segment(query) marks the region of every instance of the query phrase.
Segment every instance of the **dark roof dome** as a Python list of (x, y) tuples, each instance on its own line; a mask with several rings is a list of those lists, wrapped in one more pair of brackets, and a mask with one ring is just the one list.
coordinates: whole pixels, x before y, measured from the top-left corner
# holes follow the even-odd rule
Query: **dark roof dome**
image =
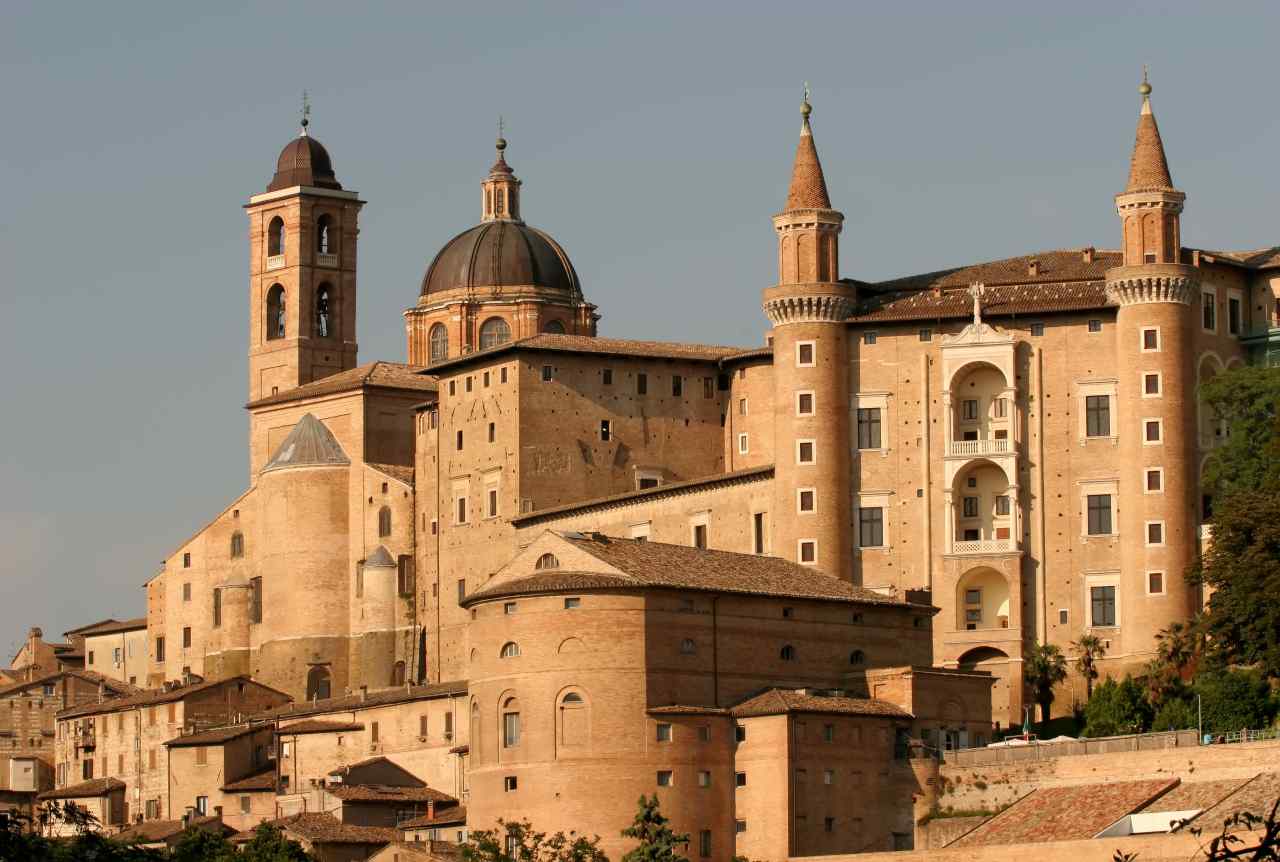
[(299, 186), (338, 189), (342, 188), (335, 175), (329, 154), (320, 142), (307, 134), (304, 127), (303, 133), (284, 147), (279, 156), (276, 172), (267, 188), (268, 192)]
[(428, 267), (421, 286), (422, 296), (458, 288), (533, 286), (558, 290), (575, 297), (581, 296), (579, 281), (573, 266), (563, 248), (548, 235), (521, 222), (510, 220), (493, 220), (484, 222), (458, 235), (445, 245)]

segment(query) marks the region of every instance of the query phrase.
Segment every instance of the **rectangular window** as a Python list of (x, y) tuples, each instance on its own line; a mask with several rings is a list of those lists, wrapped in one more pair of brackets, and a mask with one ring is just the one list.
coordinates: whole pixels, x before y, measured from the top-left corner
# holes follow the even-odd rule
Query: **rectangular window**
[(679, 375), (672, 375), (672, 397), (681, 397), (683, 393), (683, 378)]
[(507, 383), (507, 369), (505, 366), (500, 369), (500, 374), (499, 376), (500, 382), (504, 384)]
[(487, 491), (487, 516), (492, 518), (498, 516), (498, 492), (496, 488), (489, 488)]
[(504, 776), (504, 788), (505, 792), (515, 792), (518, 788), (518, 776)]
[(191, 601), (191, 582), (184, 582), (182, 589), (182, 601), (185, 603)]
[(1230, 335), (1239, 335), (1241, 327), (1241, 300), (1231, 296), (1228, 300), (1228, 330)]
[(1001, 495), (996, 497), (995, 506), (995, 514), (998, 516), (1008, 516), (1011, 512), (1011, 501), (1009, 495)]
[(1158, 468), (1150, 468), (1145, 471), (1145, 488), (1148, 493), (1156, 493), (1163, 491), (1162, 474), (1162, 469)]
[(486, 370), (483, 374), (483, 386), (487, 389), (490, 385), (490, 372)]
[[(747, 730), (745, 726), (741, 725), (735, 725), (735, 740), (740, 743), (746, 741), (747, 737)], [(746, 781), (744, 772), (742, 784), (745, 785)]]
[(753, 514), (753, 543), (754, 553), (758, 555), (765, 553), (765, 515), (761, 512), (757, 512)]
[(512, 615), (517, 612), (518, 604), (515, 602), (504, 603), (504, 615)]
[(371, 724), (371, 735), (370, 739), (371, 743), (376, 744), (380, 741), (380, 725), (378, 721), (373, 721)]
[(978, 418), (978, 406), (979, 402), (975, 399), (964, 399), (961, 403), (961, 419), (964, 421), (976, 421)]
[(1111, 495), (1087, 495), (1087, 529), (1088, 535), (1112, 535), (1112, 528)]
[(824, 831), (829, 833), (834, 831), (834, 818), (829, 816), (824, 818)]
[(165, 662), (165, 638), (161, 636), (155, 639), (155, 658), (157, 662)]
[(488, 442), (491, 443), (495, 442), (496, 436), (496, 424), (490, 421), (487, 428), (487, 434)]
[(739, 401), (739, 414), (742, 416), (748, 416), (748, 398), (741, 398)]
[(859, 546), (865, 548), (883, 547), (884, 543), (883, 524), (883, 507), (860, 507), (858, 511), (859, 541)]
[(1034, 337), (1043, 337), (1045, 330), (1045, 325), (1042, 323), (1032, 323), (1030, 326), (1030, 335)]
[(815, 445), (813, 440), (802, 440), (797, 442), (797, 464), (811, 464), (815, 463)]
[(1091, 625), (1097, 627), (1108, 627), (1115, 626), (1116, 596), (1116, 586), (1097, 586), (1090, 588), (1091, 616)]
[(699, 832), (699, 855), (704, 858), (712, 856), (712, 831), (704, 829)]
[(735, 833), (745, 833), (747, 830), (747, 820), (739, 819), (735, 821)]
[(710, 399), (714, 397), (715, 387), (714, 377), (703, 377), (703, 391), (704, 399)]
[(203, 746), (196, 746), (195, 761), (197, 765), (207, 765), (207, 748)]
[(464, 601), (466, 593), (466, 583), (465, 579), (459, 579), (456, 586), (458, 603), (460, 604)]
[(602, 384), (607, 386), (613, 384), (613, 372), (611, 368), (602, 369)]
[(1144, 396), (1156, 396), (1160, 395), (1161, 389), (1161, 375), (1157, 372), (1145, 373), (1143, 377), (1143, 392)]
[(647, 374), (642, 372), (637, 374), (636, 381), (636, 387), (637, 394), (642, 395), (647, 394)]
[(814, 414), (814, 397), (813, 392), (806, 392), (797, 393), (796, 412), (798, 416), (808, 416)]
[[(832, 724), (824, 724), (823, 737), (825, 742), (830, 743), (835, 742), (835, 726)], [(830, 779), (824, 782), (830, 784)], [(827, 776), (829, 779), (829, 770)]]
[(1141, 331), (1141, 350), (1144, 352), (1158, 352), (1160, 348), (1159, 341), (1159, 330), (1156, 328), (1143, 328)]
[(465, 497), (459, 497), (456, 501), (456, 522), (459, 524), (465, 524), (467, 519), (467, 501)]
[(251, 797), (247, 795), (243, 795), (239, 797), (239, 802), (240, 812), (243, 814), (248, 814), (251, 809)]
[(503, 714), (503, 741), (504, 747), (510, 748), (518, 745), (520, 740), (520, 717), (519, 713), (513, 712), (508, 712)]
[(1007, 418), (1008, 412), (1008, 399), (1000, 397), (993, 400), (993, 412), (994, 418), (1002, 419)]
[(1064, 609), (1059, 609), (1059, 625), (1067, 625), (1069, 616), (1067, 609), (1063, 608)]
[(877, 331), (866, 331), (863, 335), (863, 345), (874, 345), (877, 341)]
[(1110, 396), (1105, 395), (1086, 396), (1086, 437), (1110, 437)]
[(735, 787), (743, 787), (747, 786), (747, 774), (744, 772), (735, 772)]
[(967, 518), (975, 518), (979, 516), (979, 498), (974, 496), (965, 496), (962, 502), (962, 517)]
[(190, 568), (191, 564), (191, 553), (187, 552), (183, 554), (183, 568)]
[(449, 395), (452, 396), (456, 395), (456, 380), (449, 380)]
[(881, 448), (881, 408), (857, 408), (857, 438), (859, 450), (875, 450)]
[(1102, 321), (1099, 319), (1090, 319), (1088, 322), (1088, 332), (1093, 333), (1101, 332), (1102, 326)]
[(816, 507), (816, 490), (811, 488), (797, 490), (797, 507), (799, 512), (804, 513), (811, 513), (815, 511)]
[(543, 365), (541, 371), (541, 380), (544, 382), (550, 382), (553, 378), (554, 368), (550, 365)]
[(222, 619), (221, 588), (215, 588), (212, 592), (212, 625), (216, 628), (221, 626)]
[(1144, 444), (1157, 444), (1161, 442), (1162, 438), (1162, 421), (1158, 419), (1149, 419), (1144, 421)]
[(1216, 331), (1216, 297), (1213, 293), (1202, 293), (1202, 316), (1203, 328), (1208, 331)]
[(580, 607), (581, 603), (581, 599), (577, 597), (569, 597), (564, 599), (564, 609), (574, 609)]
[(670, 742), (671, 738), (672, 728), (671, 724), (661, 722), (656, 724), (656, 741), (661, 742)]
[(738, 435), (738, 450), (739, 454), (749, 454), (749, 438), (747, 433), (742, 433)]
[(930, 342), (932, 339), (932, 330), (929, 328), (923, 328), (919, 330), (919, 341), (924, 342)]
[(1164, 584), (1164, 573), (1157, 571), (1147, 572), (1147, 592), (1151, 595), (1161, 595), (1165, 593)]
[(815, 363), (813, 342), (799, 342), (796, 346), (796, 365), (802, 367), (813, 366)]
[(1164, 545), (1163, 522), (1146, 522), (1146, 544), (1149, 546), (1159, 546)]
[(670, 787), (673, 783), (673, 772), (670, 770), (659, 770), (656, 774), (656, 784), (660, 787)]
[(695, 548), (703, 549), (707, 548), (707, 524), (699, 524), (694, 526), (693, 531), (693, 543)]
[(803, 564), (812, 564), (816, 562), (816, 540), (799, 540), (799, 562)]
[(412, 555), (402, 554), (397, 557), (397, 591), (399, 596), (404, 597), (412, 596), (415, 591), (415, 562)]
[(190, 627), (184, 627), (182, 631), (182, 644), (184, 649), (192, 647), (192, 631)]
[(426, 713), (420, 716), (419, 727), (419, 736), (424, 738), (428, 736), (429, 724), (429, 717)]
[(456, 451), (462, 451), (464, 447), (464, 434), (463, 430), (458, 430), (456, 433)]
[(711, 787), (711, 772), (703, 770), (698, 772), (698, 787)]

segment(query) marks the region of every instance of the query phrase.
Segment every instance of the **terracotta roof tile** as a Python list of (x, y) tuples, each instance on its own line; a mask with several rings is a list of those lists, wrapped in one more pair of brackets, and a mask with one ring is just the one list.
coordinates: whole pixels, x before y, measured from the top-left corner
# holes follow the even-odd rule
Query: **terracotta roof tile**
[[(344, 823), (329, 813), (299, 813), (267, 822), (314, 843), (345, 844), (387, 844), (400, 838), (395, 829), (380, 827), (360, 826)], [(233, 840), (244, 841), (252, 838), (252, 831), (237, 833)]]
[[(612, 574), (582, 573), (561, 573), (582, 582), (587, 589), (598, 582), (597, 588), (666, 588), (834, 601), (907, 607), (905, 603), (777, 557), (701, 549), (687, 546), (572, 532), (559, 532), (560, 536), (575, 546), (623, 573), (624, 581)], [(513, 588), (550, 589), (542, 579), (557, 577), (553, 572), (494, 584), (466, 597), (466, 603), (509, 594)], [(580, 588), (572, 584), (564, 589)]]
[(748, 699), (731, 708), (730, 712), (737, 718), (776, 715), (790, 713), (812, 713), (850, 715), (911, 719), (913, 715), (894, 703), (876, 699), (821, 695), (803, 690), (772, 689)]
[[(460, 854), (460, 848), (455, 844), (446, 841), (435, 840), (409, 842), (401, 841), (391, 842), (391, 846), (395, 848), (395, 858), (433, 860), (453, 860), (458, 858)], [(453, 825), (451, 822), (438, 825)]]
[(169, 840), (182, 834), (188, 826), (209, 830), (217, 829), (228, 835), (236, 830), (224, 825), (220, 816), (206, 817), (194, 818), (188, 823), (182, 820), (157, 820), (145, 821), (124, 830), (113, 837), (115, 841), (144, 844), (155, 843)]
[(402, 482), (412, 487), (415, 480), (414, 468), (410, 466), (406, 466), (381, 463), (366, 463), (367, 466), (392, 478)]
[[(236, 682), (255, 685), (274, 691), (246, 676), (239, 676), (218, 680), (209, 680), (171, 689), (153, 689), (139, 690), (135, 693), (90, 704), (64, 709), (57, 713), (57, 718), (61, 719), (112, 712), (143, 706), (148, 706), (179, 701), (192, 694), (211, 688)], [(276, 692), (283, 696), (284, 692)]]
[(1161, 190), (1173, 190), (1173, 185), (1158, 127), (1148, 99), (1144, 99), (1137, 127), (1129, 177), (1125, 192)]
[(713, 715), (726, 716), (731, 713), (727, 708), (674, 704), (652, 707), (646, 711), (652, 715)]
[(164, 744), (169, 748), (218, 745), (251, 733), (257, 730), (269, 729), (268, 725), (260, 724), (256, 726), (249, 724), (235, 725), (211, 729), (184, 735), (168, 740)]
[(430, 366), (433, 373), (478, 361), (486, 361), (495, 356), (525, 350), (632, 357), (715, 362), (723, 357), (742, 353), (744, 348), (740, 347), (670, 342), (646, 341), (575, 335), (543, 333), (507, 343), (491, 348), (444, 360)]
[[(318, 716), (333, 712), (349, 713), (360, 708), (427, 699), (464, 695), (468, 692), (466, 680), (405, 687), (398, 687), (370, 692), (366, 695), (354, 694), (331, 698), (284, 705), (258, 714), (254, 718), (272, 718), (287, 719), (306, 716)], [(288, 730), (298, 725), (291, 725), (280, 730)]]
[(824, 176), (807, 116), (804, 120), (797, 148), (785, 207), (787, 211), (802, 209), (830, 209), (831, 207)]
[(69, 637), (73, 635), (78, 635), (104, 625), (120, 622), (114, 618), (107, 618), (97, 622), (78, 627), (64, 632), (64, 636)]
[(132, 630), (145, 629), (147, 625), (147, 617), (143, 617), (120, 621), (112, 619), (78, 629), (74, 633), (83, 637), (87, 637)]
[(328, 784), (324, 790), (331, 795), (346, 802), (426, 802), (456, 804), (456, 799), (430, 787), (413, 787), (367, 784)]
[(0, 695), (12, 693), (32, 687), (39, 686), (59, 680), (65, 677), (74, 677), (96, 685), (101, 684), (107, 693), (113, 695), (125, 695), (137, 693), (144, 690), (137, 687), (108, 677), (98, 672), (84, 670), (78, 669), (66, 669), (47, 674), (30, 680), (14, 682), (6, 686), (0, 686)]
[(467, 811), (466, 806), (456, 804), (445, 807), (437, 806), (434, 815), (425, 815), (400, 822), (397, 828), (404, 829), (422, 828), (435, 826), (461, 824), (466, 823)]
[(1253, 779), (1231, 779), (1191, 782), (1183, 782), (1168, 793), (1161, 796), (1144, 809), (1148, 811), (1183, 811), (1195, 809), (1208, 809), (1243, 787)]
[(1259, 817), (1266, 817), (1280, 795), (1280, 772), (1264, 772), (1254, 777), (1196, 818), (1196, 825), (1207, 829), (1218, 830), (1226, 819), (1239, 812), (1247, 812)]
[(342, 372), (251, 402), (246, 406), (250, 408), (279, 404), (353, 390), (371, 388), (402, 389), (423, 392), (436, 392), (435, 378), (421, 373), (422, 367), (383, 361), (376, 361)]
[(38, 800), (89, 798), (102, 796), (116, 790), (122, 790), (126, 787), (124, 782), (115, 778), (108, 777), (89, 780), (65, 787), (43, 792), (36, 796)]
[(259, 771), (223, 785), (221, 789), (225, 792), (235, 793), (240, 792), (274, 792), (276, 788), (276, 779), (275, 768), (274, 764), (263, 768)]
[(972, 847), (1090, 839), (1122, 817), (1140, 810), (1178, 784), (1178, 778), (1043, 788), (1037, 789), (951, 843), (947, 847)]
[(309, 719), (281, 726), (278, 731), (279, 735), (305, 734), (339, 732), (347, 732), (363, 730), (365, 725), (356, 722), (340, 721), (329, 721), (318, 719)]

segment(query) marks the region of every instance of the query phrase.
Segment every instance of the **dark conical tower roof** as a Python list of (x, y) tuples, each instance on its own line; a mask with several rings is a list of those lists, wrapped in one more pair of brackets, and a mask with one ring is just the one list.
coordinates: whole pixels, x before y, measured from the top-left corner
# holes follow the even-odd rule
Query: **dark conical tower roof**
[(345, 466), (350, 464), (350, 460), (332, 433), (312, 414), (308, 413), (298, 423), (277, 449), (261, 472), (308, 466)]

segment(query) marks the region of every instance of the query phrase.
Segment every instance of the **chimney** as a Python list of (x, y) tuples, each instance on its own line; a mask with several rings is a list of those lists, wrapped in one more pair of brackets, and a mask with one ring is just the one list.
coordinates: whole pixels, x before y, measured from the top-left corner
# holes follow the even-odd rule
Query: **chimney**
[(1037, 277), (1040, 273), (1039, 260), (1031, 260), (1028, 265), (1028, 275), (1032, 277)]
[(367, 697), (368, 689), (368, 685), (360, 685), (360, 700), (362, 703), (366, 701)]
[(430, 799), (429, 799), (427, 803), (427, 816), (429, 819), (433, 819), (435, 815), (435, 801)]
[(1082, 261), (1085, 263), (1094, 263), (1095, 251), (1094, 247), (1090, 246), (1084, 248), (1082, 251)]

